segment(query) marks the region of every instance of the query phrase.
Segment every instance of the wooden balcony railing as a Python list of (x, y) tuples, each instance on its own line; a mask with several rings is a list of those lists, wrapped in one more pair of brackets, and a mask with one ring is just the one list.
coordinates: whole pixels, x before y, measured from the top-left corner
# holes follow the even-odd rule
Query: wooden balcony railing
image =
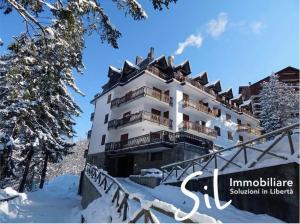
[(191, 108), (204, 113), (212, 116), (216, 116), (215, 111), (212, 110), (208, 107), (200, 103), (195, 102), (191, 100), (183, 100), (183, 106), (184, 108), (187, 107)]
[(249, 127), (248, 125), (237, 125), (237, 132), (247, 132), (256, 136), (261, 136), (262, 134), (262, 130), (260, 130), (256, 128)]
[(155, 90), (147, 87), (142, 87), (138, 89), (133, 91), (127, 92), (123, 97), (119, 98), (117, 98), (111, 101), (111, 108), (113, 108), (121, 106), (123, 104), (125, 104), (141, 97), (148, 96), (150, 96), (158, 100), (169, 104), (172, 105), (173, 98), (168, 95)]
[(141, 146), (145, 146), (150, 144), (161, 143), (167, 143), (171, 144), (175, 144), (183, 142), (189, 143), (196, 146), (201, 146), (205, 145), (206, 149), (208, 149), (212, 148), (212, 142), (206, 139), (201, 138), (201, 137), (184, 132), (178, 132), (174, 133), (167, 131), (160, 131), (156, 132), (152, 132), (148, 134), (128, 139), (129, 140), (123, 141), (122, 141), (106, 143), (105, 148), (106, 151), (115, 151), (128, 149)]
[(194, 122), (187, 121), (183, 121), (181, 126), (182, 126), (183, 131), (184, 130), (191, 130), (208, 135), (210, 136), (217, 137), (217, 132), (213, 129), (209, 128)]
[(147, 70), (153, 74), (165, 80), (168, 80), (169, 78), (169, 76), (156, 67), (155, 66), (151, 66), (151, 65), (147, 67)]
[(155, 114), (149, 112), (143, 111), (141, 111), (136, 113), (120, 119), (115, 119), (108, 122), (108, 129), (116, 129), (120, 127), (133, 124), (144, 121), (148, 121), (171, 128), (170, 129), (172, 128), (172, 120)]

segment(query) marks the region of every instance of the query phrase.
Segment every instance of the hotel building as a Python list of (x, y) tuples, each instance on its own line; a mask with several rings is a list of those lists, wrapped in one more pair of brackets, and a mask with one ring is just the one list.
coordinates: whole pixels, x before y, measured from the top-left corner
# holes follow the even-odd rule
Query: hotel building
[(168, 57), (162, 56), (155, 58), (153, 47), (145, 59), (137, 57), (134, 64), (126, 60), (122, 68), (108, 67), (108, 81), (102, 88), (102, 92), (96, 95), (91, 102), (95, 109), (91, 116), (92, 128), (88, 133), (89, 145), (87, 155), (87, 161), (105, 169), (113, 176), (127, 176), (131, 174), (138, 174), (142, 168), (157, 168), (165, 164), (196, 157), (208, 153), (212, 150), (218, 150), (220, 146), (225, 147), (260, 136), (259, 121), (252, 115), (251, 106), (243, 101), (241, 94), (236, 97), (233, 96), (232, 89), (222, 90), (220, 81), (210, 83), (206, 72), (190, 78), (191, 68), (189, 61), (185, 61), (178, 65), (174, 65), (173, 56)]

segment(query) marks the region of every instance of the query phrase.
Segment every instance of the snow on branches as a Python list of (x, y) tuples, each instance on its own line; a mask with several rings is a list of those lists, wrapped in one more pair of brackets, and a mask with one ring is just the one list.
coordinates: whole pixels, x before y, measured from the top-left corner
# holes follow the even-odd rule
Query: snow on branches
[(263, 127), (267, 133), (268, 132), (272, 131), (296, 122), (293, 116), (293, 112), (298, 111), (299, 101), (299, 96), (293, 88), (284, 83), (279, 81), (277, 74), (271, 74), (269, 81), (262, 83), (262, 89), (260, 93), (260, 98), (262, 110), (260, 114), (262, 128)]

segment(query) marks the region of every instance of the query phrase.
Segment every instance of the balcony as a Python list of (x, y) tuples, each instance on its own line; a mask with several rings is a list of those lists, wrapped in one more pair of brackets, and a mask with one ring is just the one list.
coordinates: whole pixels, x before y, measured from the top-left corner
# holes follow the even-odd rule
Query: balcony
[(202, 85), (198, 82), (194, 80), (191, 78), (184, 76), (179, 72), (177, 72), (174, 77), (174, 78), (180, 82), (184, 82), (188, 83), (197, 88), (215, 97), (217, 96), (215, 92), (213, 90), (206, 87)]
[(182, 128), (184, 131), (188, 130), (192, 130), (197, 132), (200, 133), (210, 136), (215, 137), (216, 139), (217, 135), (217, 132), (213, 129), (211, 129), (197, 123), (188, 121), (183, 121), (182, 124)]
[(130, 151), (146, 149), (161, 147), (168, 147), (170, 148), (179, 143), (188, 143), (193, 145), (199, 148), (208, 149), (212, 148), (213, 144), (212, 142), (206, 139), (184, 132), (178, 132), (174, 133), (167, 131), (160, 131), (156, 132), (152, 132), (148, 134), (128, 139), (129, 140), (107, 143), (105, 146), (105, 152), (112, 152), (125, 151), (130, 150)]
[(262, 130), (255, 128), (253, 128), (247, 125), (237, 125), (237, 132), (246, 132), (253, 135), (257, 136), (261, 136), (262, 134)]
[(198, 111), (202, 112), (213, 117), (215, 117), (217, 114), (215, 110), (212, 110), (208, 107), (200, 103), (192, 101), (193, 100), (183, 100), (183, 107), (186, 108), (191, 108)]
[(111, 104), (111, 108), (119, 107), (120, 106), (124, 104), (128, 103), (141, 97), (148, 96), (152, 97), (160, 101), (168, 104), (172, 106), (172, 101), (173, 101), (172, 97), (169, 97), (169, 95), (164, 94), (160, 92), (147, 87), (142, 87), (134, 91), (131, 91), (125, 94), (123, 97), (112, 100)]
[(144, 111), (140, 111), (140, 112), (133, 114), (130, 115), (123, 118), (119, 119), (112, 120), (108, 122), (108, 130), (112, 129), (116, 129), (122, 127), (134, 124), (139, 122), (148, 121), (161, 125), (165, 126), (171, 129), (172, 129), (172, 120), (149, 112)]
[(156, 67), (155, 66), (151, 66), (151, 65), (147, 67), (147, 70), (153, 74), (165, 80), (168, 80), (169, 78), (169, 76)]

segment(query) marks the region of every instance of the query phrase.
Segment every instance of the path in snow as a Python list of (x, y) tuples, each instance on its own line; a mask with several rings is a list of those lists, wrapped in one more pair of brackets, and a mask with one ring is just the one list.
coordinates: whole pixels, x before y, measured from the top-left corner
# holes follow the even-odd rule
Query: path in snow
[(44, 189), (20, 195), (20, 198), (13, 200), (8, 203), (0, 203), (0, 222), (46, 222), (50, 223), (63, 222), (80, 222), (80, 213), (81, 207), (80, 202), (81, 198), (77, 194), (79, 177), (71, 175), (64, 175), (58, 177), (51, 181), (46, 183)]
[[(146, 200), (152, 200), (156, 199), (172, 204), (178, 208), (185, 212), (190, 212), (194, 205), (194, 201), (182, 193), (179, 187), (177, 187), (166, 185), (161, 185), (153, 189), (137, 184), (131, 181), (127, 178), (118, 178), (118, 180), (122, 185), (126, 189), (131, 193), (135, 193), (140, 195), (140, 197)], [(248, 222), (257, 223), (261, 223), (265, 222), (270, 223), (274, 223), (283, 222), (280, 220), (265, 214), (259, 215), (254, 214), (246, 211), (240, 210), (231, 205), (223, 210), (218, 210), (214, 205), (214, 199), (210, 197), (210, 203), (212, 207), (211, 209), (206, 208), (204, 201), (203, 194), (197, 192), (197, 194), (200, 199), (200, 207), (197, 212), (208, 215), (223, 222), (238, 223), (250, 223)]]

